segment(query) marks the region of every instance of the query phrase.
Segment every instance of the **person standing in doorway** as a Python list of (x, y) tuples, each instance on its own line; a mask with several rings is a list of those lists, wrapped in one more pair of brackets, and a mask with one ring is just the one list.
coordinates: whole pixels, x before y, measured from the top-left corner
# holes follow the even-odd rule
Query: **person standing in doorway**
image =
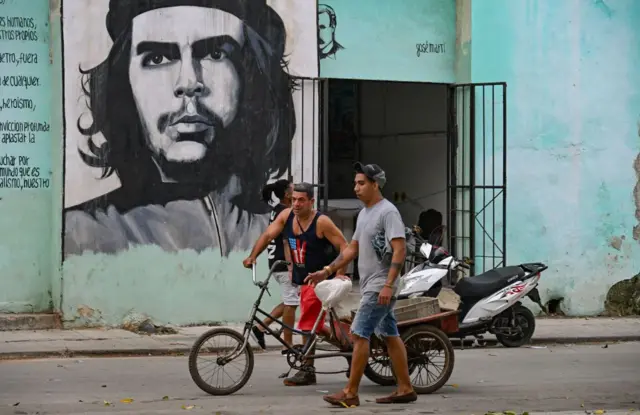
[[(294, 185), (292, 197), (292, 208), (288, 208), (282, 211), (259, 238), (248, 257), (242, 263), (247, 268), (251, 268), (259, 254), (265, 249), (269, 242), (282, 233), (287, 241), (292, 264), (292, 283), (301, 286), (300, 295), (300, 317), (297, 328), (302, 331), (311, 332), (316, 321), (320, 315), (320, 323), (316, 329), (316, 333), (327, 336), (324, 325), (325, 314), (322, 310), (322, 304), (315, 293), (313, 284), (305, 285), (306, 278), (310, 273), (327, 268), (327, 264), (332, 261), (328, 258), (333, 248), (342, 252), (347, 246), (346, 238), (330, 218), (314, 209), (314, 191), (312, 185), (304, 183)], [(304, 362), (304, 366), (295, 375), (284, 380), (284, 384), (288, 386), (303, 386), (316, 384), (314, 361), (310, 359)], [(344, 267), (334, 267), (337, 271), (338, 278), (349, 278), (344, 275)], [(324, 279), (336, 277), (334, 272), (330, 272)], [(311, 350), (312, 356), (316, 351)]]
[[(283, 323), (292, 328), (295, 323), (295, 312), (300, 302), (299, 291), (299, 286), (293, 284), (291, 280), (291, 265), (287, 266), (282, 265), (274, 269), (274, 278), (280, 285), (282, 293), (282, 302), (275, 307), (270, 313), (273, 318), (282, 318)], [(270, 225), (284, 209), (291, 208), (291, 200), (293, 187), (288, 180), (283, 179), (267, 185), (263, 188), (262, 197), (264, 202), (271, 203), (273, 194), (280, 200), (273, 208), (270, 217)], [(287, 242), (281, 234), (269, 243), (267, 248), (269, 268), (271, 269), (276, 261), (290, 261), (288, 251), (284, 249)], [(255, 325), (252, 330), (261, 348), (266, 350), (265, 331), (261, 326)], [(284, 340), (289, 346), (293, 345), (291, 329), (283, 328)], [(275, 321), (268, 317), (263, 320), (264, 325), (269, 326)]]
[(369, 342), (371, 335), (375, 333), (384, 338), (397, 380), (397, 390), (389, 396), (377, 399), (376, 403), (409, 403), (417, 400), (417, 396), (410, 382), (406, 350), (399, 334), (393, 310), (395, 306), (399, 272), (403, 265), (406, 253), (406, 231), (399, 212), (395, 206), (382, 196), (381, 189), (386, 182), (385, 172), (376, 164), (364, 165), (358, 162), (355, 166), (355, 193), (365, 206), (359, 214), (354, 235), (350, 244), (329, 266), (308, 276), (305, 281), (316, 283), (326, 279), (334, 269), (343, 268), (358, 255), (358, 266), (360, 277), (361, 302), (351, 327), (354, 340), (354, 349), (348, 385), (340, 392), (322, 397), (327, 402), (336, 406), (360, 406), (358, 390), (369, 355)]

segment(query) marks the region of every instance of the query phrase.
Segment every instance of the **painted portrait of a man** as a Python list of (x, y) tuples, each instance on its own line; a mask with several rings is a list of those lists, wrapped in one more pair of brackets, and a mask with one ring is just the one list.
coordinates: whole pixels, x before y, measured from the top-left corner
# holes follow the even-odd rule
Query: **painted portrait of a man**
[(345, 48), (336, 39), (337, 17), (335, 10), (330, 6), (326, 4), (318, 4), (318, 40), (319, 58), (324, 59), (328, 58), (332, 59), (336, 59), (337, 52)]
[(67, 119), (67, 130), (76, 127), (86, 145), (77, 149), (80, 159), (89, 167), (101, 169), (103, 180), (115, 174), (121, 184), (117, 189), (66, 208), (64, 222), (64, 250), (66, 255), (85, 252), (116, 253), (136, 245), (155, 244), (168, 251), (218, 249), (224, 257), (233, 251), (247, 250), (267, 224), (270, 207), (260, 200), (260, 190), (271, 178), (283, 176), (289, 167), (292, 141), (296, 128), (296, 118), (292, 96), (297, 84), (287, 71), (285, 48), (287, 34), (282, 17), (264, 0), (110, 0), (105, 22), (112, 45), (104, 61), (92, 67), (81, 68), (82, 90), (92, 120), (88, 123), (79, 117), (74, 124)]

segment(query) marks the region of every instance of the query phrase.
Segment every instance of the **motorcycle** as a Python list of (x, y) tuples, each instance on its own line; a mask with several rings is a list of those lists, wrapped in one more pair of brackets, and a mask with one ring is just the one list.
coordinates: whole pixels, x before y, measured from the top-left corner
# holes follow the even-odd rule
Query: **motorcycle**
[(464, 342), (465, 337), (472, 336), (479, 340), (483, 340), (482, 335), (488, 332), (496, 336), (497, 340), (506, 347), (519, 347), (529, 342), (535, 332), (535, 317), (532, 312), (521, 304), (521, 299), (527, 296), (547, 314), (546, 308), (542, 305), (539, 292), (537, 288), (542, 272), (548, 268), (544, 263), (526, 263), (518, 265), (495, 268), (475, 276), (460, 276), (460, 272), (468, 271), (472, 262), (468, 259), (461, 260), (454, 257), (441, 247), (421, 240), (414, 231), (414, 235), (421, 244), (418, 257), (422, 257), (423, 261), (414, 266), (411, 270), (401, 277), (401, 286), (397, 299), (403, 299), (424, 296), (436, 298), (443, 287), (450, 287), (460, 298), (459, 330), (448, 337), (459, 338)]

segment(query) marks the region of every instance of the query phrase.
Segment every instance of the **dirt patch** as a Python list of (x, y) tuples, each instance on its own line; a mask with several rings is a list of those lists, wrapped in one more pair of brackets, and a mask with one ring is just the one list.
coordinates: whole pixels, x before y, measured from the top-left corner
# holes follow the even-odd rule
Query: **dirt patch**
[(620, 281), (613, 285), (608, 291), (605, 302), (605, 313), (609, 316), (636, 316), (640, 315), (640, 273), (632, 278)]
[(174, 327), (167, 325), (157, 324), (148, 316), (144, 314), (132, 313), (125, 317), (121, 326), (122, 329), (139, 334), (160, 335), (165, 334), (178, 334), (178, 331)]

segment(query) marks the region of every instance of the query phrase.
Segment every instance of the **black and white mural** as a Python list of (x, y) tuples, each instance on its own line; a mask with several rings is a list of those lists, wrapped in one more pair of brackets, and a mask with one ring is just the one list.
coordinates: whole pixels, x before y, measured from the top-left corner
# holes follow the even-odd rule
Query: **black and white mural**
[(324, 59), (328, 58), (332, 59), (336, 59), (336, 54), (345, 47), (336, 40), (337, 16), (335, 10), (330, 6), (326, 4), (318, 4), (318, 41), (319, 59)]
[(291, 164), (292, 143), (301, 136), (297, 76), (317, 77), (316, 1), (297, 0), (293, 8), (289, 0), (91, 0), (63, 0), (65, 90), (65, 181), (64, 248), (66, 256), (85, 252), (116, 253), (138, 245), (157, 245), (167, 251), (218, 249), (222, 256), (249, 249), (267, 225), (270, 207), (259, 199), (263, 185), (286, 175)]

